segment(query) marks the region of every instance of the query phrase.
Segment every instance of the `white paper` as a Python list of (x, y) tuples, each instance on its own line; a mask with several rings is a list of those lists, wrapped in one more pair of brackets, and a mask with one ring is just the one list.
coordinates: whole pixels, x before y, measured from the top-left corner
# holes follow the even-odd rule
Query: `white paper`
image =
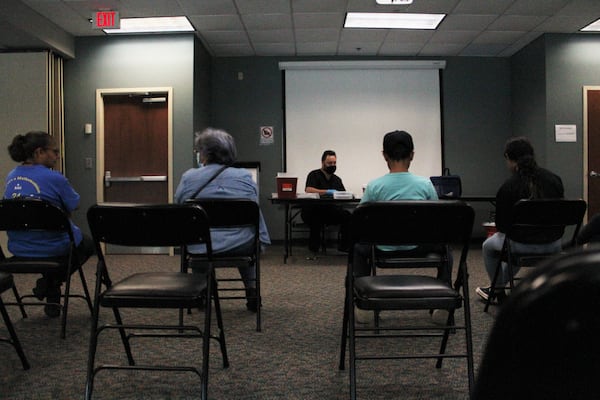
[(576, 142), (576, 125), (572, 124), (573, 125), (555, 125), (555, 142)]

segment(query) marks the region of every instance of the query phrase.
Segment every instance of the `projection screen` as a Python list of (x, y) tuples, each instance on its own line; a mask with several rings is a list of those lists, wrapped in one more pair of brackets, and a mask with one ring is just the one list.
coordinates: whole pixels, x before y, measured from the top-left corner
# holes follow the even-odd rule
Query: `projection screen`
[(287, 174), (298, 177), (298, 193), (304, 192), (306, 175), (312, 170), (321, 167), (321, 156), (324, 150), (331, 149), (337, 153), (337, 174), (341, 177), (347, 190), (357, 194), (362, 193), (362, 186), (371, 180), (388, 172), (386, 164), (381, 154), (383, 134), (395, 130), (405, 130), (413, 136), (415, 147), (415, 156), (410, 169), (413, 173), (425, 176), (440, 175), (442, 170), (442, 137), (439, 70), (445, 68), (445, 61), (325, 61), (321, 62), (280, 62), (280, 69), (285, 71), (285, 157)]

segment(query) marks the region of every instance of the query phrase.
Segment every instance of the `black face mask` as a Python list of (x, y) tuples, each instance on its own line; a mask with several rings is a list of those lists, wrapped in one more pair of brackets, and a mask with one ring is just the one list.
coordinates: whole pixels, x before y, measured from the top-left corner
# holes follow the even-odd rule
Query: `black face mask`
[(329, 166), (325, 167), (325, 172), (329, 174), (334, 174), (336, 170), (336, 166), (334, 164), (333, 166)]

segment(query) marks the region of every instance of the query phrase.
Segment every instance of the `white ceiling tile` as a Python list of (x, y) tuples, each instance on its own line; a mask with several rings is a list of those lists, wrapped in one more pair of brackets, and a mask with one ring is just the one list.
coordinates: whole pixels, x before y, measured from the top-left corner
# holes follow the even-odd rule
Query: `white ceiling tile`
[(347, 0), (292, 0), (292, 6), (293, 12), (303, 13), (326, 12), (333, 12), (341, 10), (346, 10)]
[(597, 19), (597, 17), (587, 16), (553, 16), (555, 17), (550, 17), (533, 30), (539, 32), (564, 33), (575, 33)]
[(600, 1), (596, 0), (571, 0), (565, 7), (558, 11), (556, 15), (561, 16), (596, 16), (596, 20), (600, 14)]
[(190, 15), (213, 15), (234, 14), (238, 13), (233, 0), (204, 0), (200, 1), (196, 0), (177, 0), (183, 9)]
[(392, 41), (407, 42), (426, 42), (434, 35), (435, 31), (433, 30), (389, 30), (385, 38), (386, 42)]
[(550, 16), (562, 9), (571, 0), (516, 0), (505, 12), (506, 15), (525, 15), (546, 16)]
[(248, 35), (253, 43), (260, 42), (269, 43), (290, 42), (294, 42), (294, 35), (292, 29), (279, 29), (275, 30), (249, 30)]
[(189, 17), (189, 20), (198, 31), (215, 30), (244, 30), (244, 27), (238, 15), (194, 15)]
[(250, 14), (273, 13), (291, 13), (291, 9), (290, 2), (293, 0), (235, 0), (238, 9), (241, 14)]
[(242, 20), (244, 24), (248, 30), (257, 29), (277, 29), (286, 28), (291, 29), (292, 25), (291, 14), (242, 14)]
[(342, 29), (340, 41), (345, 42), (352, 42), (356, 41), (371, 42), (381, 42), (386, 36), (389, 30), (383, 29)]
[(530, 16), (510, 15), (505, 16), (501, 16), (489, 25), (487, 29), (495, 31), (530, 31), (543, 22), (549, 17), (545, 16)]
[(297, 55), (311, 56), (324, 55), (329, 55), (336, 54), (337, 48), (337, 41), (333, 41), (331, 42), (314, 42), (310, 43), (298, 42), (296, 46), (296, 51)]
[(338, 48), (338, 55), (354, 55), (358, 56), (377, 55), (381, 43), (367, 42), (341, 42)]
[(449, 15), (444, 18), (438, 28), (439, 31), (450, 30), (485, 30), (492, 22), (498, 18), (496, 15), (478, 15), (458, 14), (456, 15)]
[(469, 56), (492, 57), (496, 56), (504, 50), (507, 46), (500, 44), (471, 44), (463, 49), (460, 53), (461, 56)]
[(345, 13), (293, 13), (294, 28), (299, 29), (324, 28), (333, 28), (340, 29), (344, 22), (345, 18)]
[(290, 56), (295, 55), (295, 47), (293, 42), (288, 43), (258, 43), (253, 45), (257, 56), (265, 56), (269, 55), (274, 56)]
[(337, 42), (341, 31), (334, 29), (295, 29), (295, 38), (297, 43), (326, 42)]
[(429, 41), (429, 43), (436, 44), (442, 43), (453, 44), (467, 44), (474, 40), (480, 33), (479, 31), (439, 31), (434, 34)]
[(416, 56), (423, 47), (423, 43), (397, 42), (386, 42), (380, 47), (378, 55), (385, 56)]
[(418, 55), (421, 56), (455, 56), (459, 54), (466, 46), (461, 44), (443, 43), (429, 43), (422, 48)]
[(209, 43), (222, 44), (232, 43), (233, 44), (249, 44), (248, 37), (244, 31), (205, 31), (198, 34)]
[(226, 57), (227, 56), (254, 56), (255, 52), (253, 48), (249, 45), (239, 44), (217, 44), (209, 46), (210, 48), (216, 56)]
[(524, 32), (500, 31), (487, 31), (482, 33), (473, 40), (473, 43), (478, 44), (502, 44), (507, 45), (512, 43), (524, 34)]
[(461, 0), (454, 9), (452, 13), (463, 14), (502, 14), (512, 4), (514, 0)]

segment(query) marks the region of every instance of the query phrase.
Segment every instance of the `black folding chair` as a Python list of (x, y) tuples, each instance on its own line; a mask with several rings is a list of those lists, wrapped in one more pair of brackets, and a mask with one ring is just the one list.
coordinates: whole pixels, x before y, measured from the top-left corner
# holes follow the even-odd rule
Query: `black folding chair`
[[(396, 201), (365, 203), (355, 209), (352, 219), (352, 236), (354, 245), (380, 245), (402, 246), (413, 245), (444, 245), (449, 252), (449, 244), (456, 243), (461, 249), (457, 275), (454, 285), (445, 280), (426, 275), (410, 274), (403, 268), (398, 274), (391, 270), (385, 275), (354, 277), (353, 256), (349, 256), (339, 369), (345, 369), (345, 355), (347, 339), (349, 347), (350, 379), (350, 397), (354, 400), (356, 396), (356, 364), (358, 360), (433, 358), (437, 360), (436, 367), (441, 368), (443, 358), (466, 358), (469, 392), (473, 384), (473, 356), (468, 283), (467, 258), (474, 216), (474, 210), (462, 201), (445, 200), (441, 201)], [(390, 310), (400, 311), (413, 310), (448, 310), (448, 317), (445, 325), (425, 324), (414, 326), (403, 325), (375, 326), (356, 326), (354, 312), (355, 308), (377, 311)], [(434, 354), (406, 353), (399, 354), (387, 345), (383, 355), (357, 355), (356, 342), (379, 339), (402, 338), (402, 337), (431, 336), (441, 338), (440, 351)], [(462, 329), (465, 333), (465, 352), (457, 354), (445, 353), (450, 333)], [(454, 312), (463, 306), (464, 324), (454, 325)]]
[(505, 234), (505, 238), (498, 263), (491, 284), (490, 293), (483, 310), (487, 312), (489, 307), (497, 296), (497, 291), (506, 288), (497, 284), (503, 261), (507, 264), (509, 279), (508, 283), (510, 290), (514, 288), (516, 278), (515, 273), (515, 268), (536, 266), (539, 262), (549, 257), (556, 255), (556, 252), (534, 253), (516, 253), (513, 249), (512, 241), (525, 244), (542, 244), (554, 242), (562, 238), (567, 227), (573, 227), (573, 233), (568, 243), (569, 247), (575, 246), (578, 233), (581, 227), (587, 206), (585, 201), (580, 199), (536, 199), (532, 200), (520, 200), (512, 208), (512, 223)]
[[(66, 283), (63, 296), (63, 305), (55, 304), (62, 307), (61, 337), (65, 339), (69, 299), (73, 297), (85, 299), (91, 314), (92, 308), (90, 295), (83, 270), (83, 266), (87, 259), (80, 259), (76, 250), (76, 246), (68, 215), (61, 209), (43, 200), (26, 198), (0, 200), (0, 231), (50, 231), (67, 234), (70, 242), (68, 254), (63, 257), (51, 257), (47, 258), (31, 257), (6, 257), (4, 253), (0, 248), (0, 271), (15, 274), (40, 274), (51, 273), (57, 276), (63, 276), (62, 280)], [(27, 318), (24, 305), (44, 306), (51, 303), (36, 301), (23, 301), (35, 296), (31, 295), (19, 295), (16, 286), (12, 289), (16, 299), (16, 303), (4, 303), (8, 305), (19, 305), (23, 318)], [(79, 273), (84, 294), (71, 294), (71, 277), (74, 272)]]
[(481, 400), (525, 399), (536, 400), (591, 399), (598, 398), (598, 375), (600, 371), (600, 315), (597, 310), (600, 299), (600, 251), (596, 248), (568, 252), (543, 261), (521, 280), (499, 310), (485, 346), (472, 399)]
[[(260, 267), (260, 239), (259, 235), (260, 213), (258, 204), (252, 200), (242, 199), (190, 199), (187, 203), (199, 204), (208, 215), (211, 228), (224, 229), (250, 229), (254, 236), (252, 249), (246, 254), (232, 255), (212, 253), (213, 263), (214, 268), (234, 268), (254, 265), (256, 270), (255, 293), (247, 293), (244, 286), (240, 287), (231, 282), (244, 282), (241, 278), (217, 278), (217, 282), (227, 282), (218, 288), (221, 294), (219, 299), (254, 299), (256, 303), (256, 330), (261, 332), (261, 290)], [(190, 259), (206, 261), (207, 256), (198, 254), (190, 254)], [(235, 294), (243, 291), (243, 295)]]
[(9, 338), (0, 337), (0, 342), (6, 342), (12, 345), (15, 349), (21, 361), (24, 370), (29, 370), (30, 365), (25, 355), (21, 344), (19, 340), (3, 301), (1, 295), (3, 293), (9, 289), (14, 288), (13, 276), (11, 274), (0, 272), (0, 313), (4, 321), (4, 323), (9, 334)]
[[(90, 339), (87, 374), (86, 399), (90, 399), (93, 391), (94, 376), (102, 370), (136, 370), (183, 371), (196, 373), (201, 379), (200, 399), (206, 400), (208, 389), (209, 343), (211, 338), (219, 341), (224, 368), (229, 367), (222, 318), (214, 272), (212, 266), (206, 274), (189, 274), (185, 272), (187, 256), (186, 244), (206, 244), (208, 261), (213, 261), (208, 217), (200, 206), (191, 204), (145, 205), (107, 204), (92, 206), (87, 213), (88, 222), (98, 251), (97, 279), (94, 300), (94, 310)], [(202, 368), (191, 365), (143, 365), (135, 363), (129, 341), (134, 337), (185, 338), (200, 338), (202, 342)], [(134, 272), (135, 265), (122, 265), (132, 273), (115, 284), (110, 280), (109, 271), (117, 264), (127, 262), (122, 258), (107, 258), (102, 247), (107, 244), (137, 247), (150, 247), (173, 246), (180, 249), (180, 271)], [(181, 309), (196, 308), (205, 312), (203, 326), (176, 324), (123, 324), (120, 308)], [(94, 366), (99, 334), (108, 329), (118, 329), (127, 357), (128, 365), (103, 364)], [(100, 307), (112, 308), (117, 323), (99, 326)], [(211, 311), (214, 304), (219, 333), (211, 335)]]

